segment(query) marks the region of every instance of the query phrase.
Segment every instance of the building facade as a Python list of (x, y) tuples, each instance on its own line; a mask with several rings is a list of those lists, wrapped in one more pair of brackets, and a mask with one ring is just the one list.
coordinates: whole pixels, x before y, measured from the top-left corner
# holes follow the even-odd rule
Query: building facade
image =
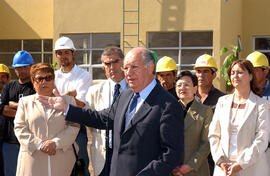
[[(100, 55), (105, 46), (114, 45), (120, 46), (126, 53), (131, 47), (140, 46), (146, 47), (156, 52), (159, 58), (165, 55), (174, 58), (180, 70), (191, 70), (198, 56), (205, 53), (213, 55), (219, 68), (221, 67), (225, 56), (220, 56), (219, 52), (221, 48), (228, 47), (241, 43), (243, 49), (239, 56), (243, 58), (253, 51), (256, 50), (266, 53), (270, 57), (270, 21), (269, 23), (270, 14), (267, 9), (270, 5), (269, 0), (157, 0), (147, 0), (143, 1), (133, 0), (75, 0), (41, 0), (37, 1), (33, 0), (27, 0), (23, 1), (15, 0), (6, 0), (0, 2), (0, 18), (2, 22), (0, 26), (0, 62), (4, 63), (11, 67), (12, 57), (17, 50), (24, 49), (31, 52), (36, 62), (52, 62), (56, 59), (52, 51), (54, 42), (60, 36), (64, 35), (70, 37), (74, 42), (77, 54), (75, 59), (77, 64), (89, 71), (93, 76), (94, 79), (101, 79), (105, 78), (102, 69)], [(219, 73), (214, 84), (219, 88), (225, 91), (225, 82)]]

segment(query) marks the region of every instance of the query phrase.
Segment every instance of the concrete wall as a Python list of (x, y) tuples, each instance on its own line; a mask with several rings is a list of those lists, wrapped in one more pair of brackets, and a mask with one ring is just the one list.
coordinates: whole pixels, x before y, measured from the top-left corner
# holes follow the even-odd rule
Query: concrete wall
[[(237, 45), (237, 40), (239, 35), (241, 39), (242, 33), (242, 0), (230, 0), (226, 2), (224, 1), (220, 1), (221, 3), (220, 18), (220, 26), (217, 33), (219, 39), (218, 39), (214, 49), (216, 54), (216, 58), (220, 58), (217, 61), (218, 67), (221, 68), (223, 64), (224, 58), (230, 53), (232, 49), (232, 45)], [(223, 90), (225, 92), (226, 87), (226, 83), (224, 79), (222, 77), (220, 71), (218, 77), (215, 81), (219, 88)], [(219, 56), (219, 52), (222, 47), (227, 47), (229, 50), (229, 52), (221, 56)]]
[[(213, 31), (213, 55), (216, 60), (218, 67), (221, 67), (225, 56), (220, 57), (219, 54), (220, 49), (225, 46), (229, 47), (237, 44), (237, 36), (239, 35), (241, 39), (243, 50), (240, 56), (245, 58), (252, 50), (252, 36), (270, 36), (270, 28), (268, 8), (270, 5), (270, 0), (230, 0), (226, 1), (208, 0), (147, 0), (141, 1), (139, 6), (140, 11), (139, 46), (146, 46), (147, 40), (147, 32), (164, 31)], [(0, 39), (28, 39), (51, 38), (55, 40), (63, 33), (103, 33), (122, 32), (122, 23), (123, 19), (122, 12), (122, 0), (75, 0), (37, 0), (5, 0), (0, 2), (0, 18), (1, 22), (0, 29)], [(137, 9), (137, 0), (126, 0), (126, 9)], [(225, 90), (224, 81), (219, 74), (214, 84), (219, 88)], [(137, 16), (134, 12), (126, 16), (127, 21), (137, 21)], [(137, 27), (135, 26), (126, 27), (126, 33), (137, 33)], [(137, 41), (136, 37), (125, 38), (133, 46), (137, 46)]]
[(270, 16), (269, 9), (270, 5), (270, 1), (268, 0), (255, 0), (257, 1), (251, 0), (243, 0), (243, 13), (242, 18), (243, 30), (243, 47), (244, 49), (241, 55), (242, 57), (246, 57), (249, 53), (251, 53), (253, 49), (252, 45), (253, 40), (252, 40), (254, 36), (270, 36), (270, 21), (269, 23)]
[[(220, 6), (220, 2), (215, 0), (201, 0), (199, 4), (197, 0), (149, 0), (145, 1), (140, 1), (140, 46), (146, 46), (146, 33), (156, 31), (191, 31), (210, 30), (217, 31), (219, 27), (219, 16)], [(57, 39), (61, 33), (90, 33), (122, 32), (122, 0), (116, 0), (112, 1), (106, 0), (91, 0), (93, 1), (81, 0), (74, 1), (72, 0), (54, 0), (54, 39)], [(137, 0), (126, 0), (126, 9), (136, 9), (137, 5)], [(136, 15), (131, 13), (126, 17), (127, 21), (137, 21)], [(127, 30), (131, 32), (136, 32), (136, 27), (126, 27)], [(132, 40), (137, 40), (133, 38)]]
[(75, 0), (77, 1), (71, 0), (54, 0), (54, 39), (56, 39), (63, 33), (92, 33), (121, 32), (122, 20), (122, 15), (121, 17), (122, 11), (121, 0), (115, 0), (111, 1), (105, 0)]
[(0, 29), (0, 39), (32, 39), (53, 38), (53, 0), (11, 0), (2, 0), (0, 3), (0, 22), (1, 20)]

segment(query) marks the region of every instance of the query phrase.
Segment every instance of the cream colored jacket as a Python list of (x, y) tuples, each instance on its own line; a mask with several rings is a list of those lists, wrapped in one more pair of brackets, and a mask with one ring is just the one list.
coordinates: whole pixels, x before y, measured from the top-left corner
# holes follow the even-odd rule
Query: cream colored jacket
[[(87, 127), (88, 144), (89, 154), (89, 170), (91, 175), (95, 176), (99, 175), (103, 168), (105, 163), (106, 146), (105, 145), (105, 137), (106, 133), (105, 130), (101, 130), (93, 128)], [(89, 108), (99, 111), (107, 108), (110, 107), (109, 101), (110, 93), (110, 85), (109, 80), (106, 80), (90, 87), (86, 96), (86, 100), (88, 104)]]
[[(237, 148), (238, 154), (237, 161), (243, 169), (238, 173), (233, 175), (250, 176), (268, 176), (270, 175), (268, 166), (266, 158), (266, 151), (268, 144), (269, 118), (269, 103), (264, 99), (259, 97), (252, 92), (246, 102), (246, 106), (244, 116), (238, 118), (242, 118), (242, 122), (239, 126), (239, 130), (237, 136)], [(223, 161), (228, 161), (230, 142), (230, 115), (233, 98), (234, 94), (230, 95), (226, 95), (220, 98), (218, 101), (214, 115), (211, 123), (209, 129), (209, 139), (212, 156), (216, 164)], [(214, 176), (223, 176), (224, 174), (220, 167), (216, 165), (214, 172)]]
[[(75, 140), (79, 130), (79, 125), (68, 122), (65, 121), (65, 117), (63, 113), (52, 109), (49, 116), (47, 120), (44, 109), (38, 100), (36, 94), (34, 95), (27, 96), (20, 99), (17, 111), (14, 122), (14, 126), (15, 134), (20, 144), (20, 149), (18, 158), (17, 171), (16, 176), (33, 176), (37, 175), (42, 176), (48, 176), (48, 155), (42, 152), (38, 148), (42, 142), (50, 139), (54, 139), (58, 144), (55, 156), (50, 156), (51, 176), (69, 176), (71, 172), (75, 162), (75, 157), (72, 146)], [(68, 96), (64, 96), (67, 103), (76, 104), (73, 98)]]

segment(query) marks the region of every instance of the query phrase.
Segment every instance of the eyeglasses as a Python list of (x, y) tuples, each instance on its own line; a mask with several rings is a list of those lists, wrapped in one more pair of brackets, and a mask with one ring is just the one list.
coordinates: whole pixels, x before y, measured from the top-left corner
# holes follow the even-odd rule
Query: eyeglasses
[(122, 71), (127, 72), (128, 70), (137, 71), (140, 67), (137, 65), (131, 65), (129, 66), (125, 66), (121, 68)]
[(115, 59), (115, 60), (108, 62), (103, 62), (104, 66), (107, 67), (111, 67), (112, 64), (119, 63), (120, 59)]
[(54, 79), (54, 76), (52, 75), (45, 75), (47, 76), (42, 77), (44, 76), (39, 76), (34, 78), (34, 81), (38, 83), (40, 83), (44, 81), (45, 80), (48, 82)]

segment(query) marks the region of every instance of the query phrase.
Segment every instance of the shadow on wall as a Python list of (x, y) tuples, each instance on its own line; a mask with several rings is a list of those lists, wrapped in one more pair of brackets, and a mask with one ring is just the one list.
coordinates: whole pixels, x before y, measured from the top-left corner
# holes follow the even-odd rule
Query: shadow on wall
[[(179, 32), (182, 32), (184, 28), (184, 23), (186, 3), (187, 0), (154, 0), (160, 5), (161, 9), (160, 23), (160, 27), (159, 31), (154, 31), (149, 32), (147, 37), (148, 43), (147, 47), (153, 48), (166, 47), (171, 47), (171, 48), (175, 47), (179, 47)], [(158, 50), (153, 49), (156, 53), (158, 58), (160, 58), (164, 56), (169, 56), (173, 58), (176, 62), (178, 65), (179, 51), (176, 49), (164, 49), (160, 50), (162, 49), (156, 49)]]
[[(186, 1), (184, 0), (156, 0), (157, 3), (159, 3), (161, 8), (160, 27), (159, 31), (156, 31), (148, 34), (148, 47), (179, 47), (179, 32), (183, 31), (184, 25), (185, 7)], [(164, 50), (157, 50), (155, 51), (158, 57), (159, 58), (160, 58), (166, 55), (172, 57), (178, 64), (178, 50), (166, 50), (162, 49)], [(172, 33), (167, 33), (170, 32)]]
[[(8, 3), (4, 1), (0, 1), (0, 19), (1, 23), (0, 28), (0, 40), (24, 39), (33, 38), (40, 38), (39, 36), (31, 27)], [(0, 44), (0, 52), (7, 52), (7, 54), (1, 55), (0, 56), (0, 63), (3, 63), (9, 67), (11, 72), (12, 72), (12, 79), (15, 79), (14, 69), (11, 68), (13, 57), (16, 52), (21, 48), (20, 44), (15, 46), (13, 45), (8, 45), (1, 46)], [(27, 10), (27, 6), (26, 9), (24, 10)]]
[[(9, 4), (4, 1), (0, 1), (0, 21), (2, 22), (0, 28), (0, 39), (6, 38), (11, 39), (19, 39), (19, 37), (25, 36), (24, 39), (28, 37), (29, 38), (39, 38), (39, 36), (31, 27)], [(27, 10), (27, 8), (24, 9)], [(31, 11), (31, 9), (28, 10)]]
[(161, 31), (180, 31), (183, 29), (185, 10), (185, 4), (186, 0), (156, 0), (160, 3), (161, 3), (162, 10), (161, 15), (161, 25), (160, 27)]

